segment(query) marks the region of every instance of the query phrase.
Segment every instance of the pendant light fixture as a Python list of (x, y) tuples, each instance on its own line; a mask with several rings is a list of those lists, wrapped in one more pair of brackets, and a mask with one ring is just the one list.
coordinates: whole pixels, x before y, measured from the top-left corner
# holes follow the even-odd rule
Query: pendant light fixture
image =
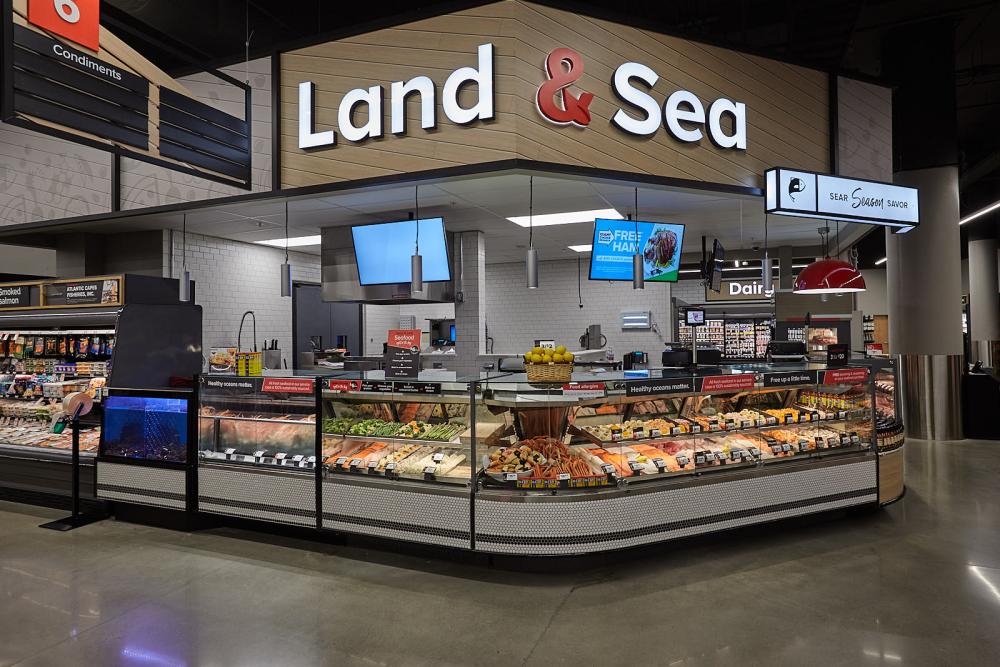
[(184, 302), (191, 302), (191, 287), (190, 274), (186, 268), (186, 213), (183, 214), (182, 231), (182, 271), (179, 283), (179, 301)]
[(533, 246), (533, 176), (529, 176), (529, 247), (527, 253), (526, 259), (527, 289), (538, 289), (538, 256), (537, 251)]
[(292, 280), (291, 267), (289, 261), (288, 248), (289, 226), (288, 202), (286, 199), (285, 204), (285, 255), (284, 262), (281, 266), (280, 281), (282, 297), (290, 297), (292, 294)]
[(416, 232), (415, 253), (411, 257), (411, 280), (410, 289), (411, 293), (422, 292), (424, 288), (422, 266), (422, 257), (419, 251), (419, 228), (420, 224), (419, 207), (419, 185), (415, 186), (415, 219)]
[(638, 190), (636, 186), (634, 189), (634, 215), (633, 219), (636, 242), (636, 251), (633, 257), (633, 290), (644, 290), (644, 260), (640, 243), (640, 239), (638, 229)]
[(838, 294), (865, 291), (866, 287), (864, 279), (858, 270), (848, 262), (830, 258), (828, 241), (829, 225), (825, 229), (821, 228), (819, 232), (823, 240), (825, 258), (813, 262), (804, 268), (796, 278), (793, 292), (799, 294)]

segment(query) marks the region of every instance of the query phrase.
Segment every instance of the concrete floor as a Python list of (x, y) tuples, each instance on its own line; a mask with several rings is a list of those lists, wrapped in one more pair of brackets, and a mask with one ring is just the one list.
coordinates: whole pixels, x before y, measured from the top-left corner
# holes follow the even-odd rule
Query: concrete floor
[(618, 563), (560, 573), (521, 573), (359, 548), (270, 537), (230, 529), (188, 534), (109, 521), (64, 534), (37, 529), (38, 523), (63, 513), (0, 502), (0, 665), (131, 665), (149, 667), (256, 665), (829, 665), (1000, 665), (1000, 442), (910, 443), (908, 447), (908, 495), (882, 512), (809, 525), (756, 530), (728, 538), (667, 547)]

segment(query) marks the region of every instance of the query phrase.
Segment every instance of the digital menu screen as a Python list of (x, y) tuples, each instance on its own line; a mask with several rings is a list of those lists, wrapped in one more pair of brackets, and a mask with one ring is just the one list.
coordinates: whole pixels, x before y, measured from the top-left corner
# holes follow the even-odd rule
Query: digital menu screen
[(643, 255), (644, 281), (675, 283), (678, 279), (684, 231), (684, 224), (604, 219), (596, 219), (595, 224), (589, 278), (593, 280), (628, 281), (633, 280), (633, 257), (637, 252)]

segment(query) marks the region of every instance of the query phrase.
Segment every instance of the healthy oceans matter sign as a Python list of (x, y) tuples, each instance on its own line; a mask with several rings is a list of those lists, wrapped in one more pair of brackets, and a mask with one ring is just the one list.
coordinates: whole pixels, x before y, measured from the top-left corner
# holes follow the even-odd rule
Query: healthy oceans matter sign
[(644, 261), (644, 280), (656, 282), (677, 282), (684, 231), (684, 224), (640, 222), (626, 220), (596, 219), (595, 224), (590, 271), (590, 280), (632, 281), (633, 272), (633, 255), (641, 251)]

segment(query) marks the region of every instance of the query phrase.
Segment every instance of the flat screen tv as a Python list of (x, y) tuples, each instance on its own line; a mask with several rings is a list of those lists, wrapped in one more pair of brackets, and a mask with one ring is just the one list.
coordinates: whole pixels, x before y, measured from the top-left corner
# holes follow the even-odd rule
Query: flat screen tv
[(725, 250), (717, 238), (713, 243), (713, 249), (706, 268), (706, 278), (709, 282), (709, 289), (717, 293), (721, 292), (722, 269), (725, 259)]
[(644, 280), (651, 282), (677, 282), (685, 228), (683, 224), (654, 222), (637, 222), (628, 220), (596, 219), (595, 223), (589, 276), (590, 280), (633, 281), (633, 256), (638, 252), (643, 255)]
[(423, 282), (443, 282), (451, 279), (448, 251), (442, 218), (432, 218), (354, 226), (351, 230), (361, 286), (410, 283), (411, 277), (411, 257), (415, 251), (419, 221), (419, 248), (423, 261)]

